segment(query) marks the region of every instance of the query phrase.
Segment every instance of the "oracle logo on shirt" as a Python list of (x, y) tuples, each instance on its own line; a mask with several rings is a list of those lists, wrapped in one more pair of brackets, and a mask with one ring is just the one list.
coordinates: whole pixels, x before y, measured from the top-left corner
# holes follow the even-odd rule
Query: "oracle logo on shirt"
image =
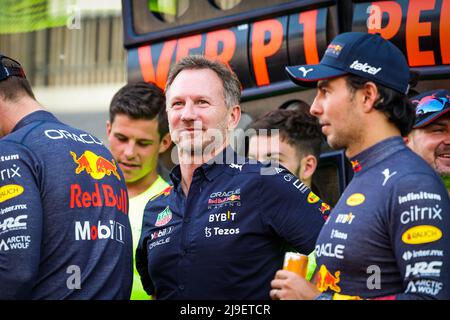
[(323, 243), (325, 244), (320, 244), (316, 246), (315, 252), (317, 257), (325, 256), (326, 257), (341, 259), (344, 259), (344, 253), (345, 245), (340, 244), (336, 245), (335, 245), (331, 243)]

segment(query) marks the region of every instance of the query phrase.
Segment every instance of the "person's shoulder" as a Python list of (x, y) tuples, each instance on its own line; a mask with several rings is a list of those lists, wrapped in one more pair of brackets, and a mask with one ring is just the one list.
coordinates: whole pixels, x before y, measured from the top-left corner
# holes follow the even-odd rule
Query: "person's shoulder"
[[(388, 188), (393, 196), (400, 192), (418, 192), (426, 190), (441, 193), (445, 195), (446, 191), (440, 177), (428, 163), (418, 155), (408, 148), (406, 148), (388, 160), (378, 165), (379, 176), (379, 180), (383, 188)], [(376, 184), (377, 182), (374, 178), (373, 183)]]
[(0, 140), (0, 161), (3, 162), (11, 160), (25, 161), (28, 159), (35, 157), (35, 156), (31, 149), (13, 136), (8, 136)]
[(279, 164), (274, 162), (268, 161), (260, 162), (256, 160), (252, 159), (245, 158), (244, 160), (238, 161), (222, 164), (224, 167), (224, 171), (230, 175), (241, 175), (243, 174), (248, 175), (272, 175), (282, 171), (283, 170), (287, 170)]
[(436, 173), (430, 165), (422, 158), (410, 149), (406, 147), (404, 149), (390, 157), (389, 160), (381, 164), (380, 163), (380, 167), (385, 167), (389, 170), (393, 172), (395, 171), (397, 176), (393, 177), (393, 181), (399, 180), (405, 177), (413, 178), (416, 177), (430, 176), (430, 178), (440, 179)]
[(250, 162), (242, 166), (242, 174), (247, 174), (252, 176), (252, 178), (258, 179), (262, 189), (268, 189), (275, 193), (292, 191), (293, 192), (299, 191), (303, 193), (310, 190), (302, 181), (282, 165), (277, 162), (270, 161), (260, 162), (250, 161)]
[(168, 200), (174, 189), (174, 186), (172, 185), (167, 185), (167, 187), (161, 191), (149, 198), (148, 202), (159, 202)]

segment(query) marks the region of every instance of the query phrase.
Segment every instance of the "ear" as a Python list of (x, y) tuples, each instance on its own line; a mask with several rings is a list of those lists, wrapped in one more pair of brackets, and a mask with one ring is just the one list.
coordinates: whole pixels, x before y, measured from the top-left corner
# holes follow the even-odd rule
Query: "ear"
[(166, 133), (162, 139), (161, 140), (159, 147), (158, 153), (161, 154), (165, 152), (172, 144), (172, 139), (171, 141), (170, 133)]
[(405, 137), (403, 137), (403, 140), (406, 145), (411, 149), (414, 151), (414, 140), (413, 138), (414, 130), (412, 131)]
[(108, 136), (110, 135), (112, 127), (112, 125), (109, 120), (106, 122), (106, 131)]
[(227, 112), (229, 112), (228, 129), (232, 129), (236, 128), (240, 120), (241, 114), (241, 109), (240, 105), (235, 105)]
[(379, 93), (377, 87), (374, 82), (368, 81), (360, 91), (361, 93), (360, 99), (362, 100), (363, 110), (365, 112), (370, 112), (373, 108), (378, 98)]
[(318, 159), (314, 156), (309, 154), (309, 155), (304, 156), (301, 161), (300, 170), (299, 176), (302, 181), (305, 181), (312, 178), (312, 176), (316, 170), (318, 163)]

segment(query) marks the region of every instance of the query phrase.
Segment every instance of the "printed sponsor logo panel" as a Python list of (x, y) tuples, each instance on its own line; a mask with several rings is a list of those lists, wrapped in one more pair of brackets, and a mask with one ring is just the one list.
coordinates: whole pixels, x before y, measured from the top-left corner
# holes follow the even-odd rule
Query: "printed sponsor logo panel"
[(12, 199), (21, 195), (24, 191), (25, 190), (23, 186), (15, 184), (11, 184), (0, 187), (0, 203), (2, 203), (8, 200)]
[(107, 222), (98, 221), (97, 224), (94, 224), (90, 221), (75, 221), (75, 241), (88, 241), (105, 240), (110, 239), (115, 240), (121, 243), (124, 243), (125, 230), (125, 226), (118, 222), (113, 220), (110, 220)]
[(427, 243), (434, 242), (442, 238), (442, 231), (438, 228), (434, 226), (428, 225), (419, 225), (421, 226), (416, 226), (409, 229), (404, 232), (402, 236), (402, 241), (407, 244), (422, 244)]
[(128, 215), (128, 199), (126, 190), (119, 188), (119, 195), (114, 188), (108, 184), (104, 184), (94, 183), (94, 190), (84, 190), (80, 184), (72, 184), (70, 188), (70, 209), (78, 208), (103, 207), (109, 207), (116, 208), (124, 214)]
[(365, 202), (365, 197), (363, 194), (359, 193), (356, 193), (349, 196), (346, 201), (346, 204), (350, 206), (358, 206)]

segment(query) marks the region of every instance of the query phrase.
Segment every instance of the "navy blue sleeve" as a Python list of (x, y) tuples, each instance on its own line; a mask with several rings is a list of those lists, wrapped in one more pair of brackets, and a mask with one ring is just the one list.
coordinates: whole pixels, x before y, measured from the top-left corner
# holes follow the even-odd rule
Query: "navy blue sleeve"
[(149, 274), (148, 267), (147, 248), (147, 242), (148, 238), (146, 235), (146, 223), (148, 220), (144, 211), (143, 225), (140, 239), (136, 251), (136, 268), (140, 276), (141, 281), (144, 289), (148, 295), (154, 295), (154, 286)]
[(29, 155), (18, 147), (8, 148), (6, 143), (0, 141), (0, 265), (0, 299), (28, 299), (37, 277), (39, 263), (43, 220), (40, 193), (37, 185), (36, 172), (37, 166)]
[(403, 281), (404, 292), (397, 294), (395, 299), (450, 299), (450, 239), (449, 235), (450, 227), (450, 201), (446, 190), (439, 179), (430, 175), (416, 174), (401, 179), (395, 186), (395, 191), (390, 203), (392, 210), (390, 220), (392, 241), (395, 255)]
[(288, 243), (301, 253), (306, 254), (310, 254), (314, 249), (317, 238), (324, 223), (329, 213), (330, 207), (317, 196), (295, 176), (281, 167), (282, 168), (267, 168), (262, 174), (262, 180), (261, 195), (259, 200), (261, 209), (262, 216), (271, 229)]

